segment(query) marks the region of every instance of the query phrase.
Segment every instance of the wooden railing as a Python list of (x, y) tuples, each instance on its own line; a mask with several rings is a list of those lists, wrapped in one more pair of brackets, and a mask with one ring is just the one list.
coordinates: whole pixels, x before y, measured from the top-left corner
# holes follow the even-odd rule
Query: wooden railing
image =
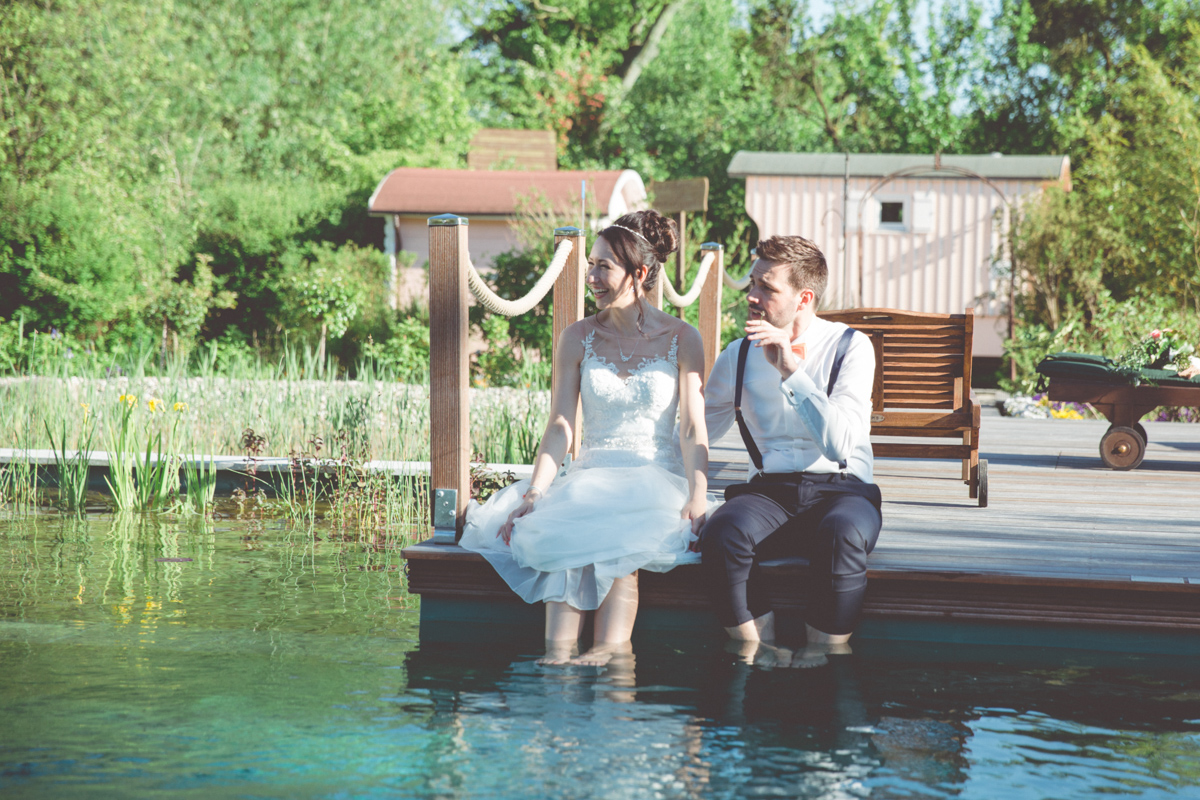
[[(461, 534), (469, 492), (470, 443), (469, 438), (468, 274), (472, 268), (469, 256), (469, 219), (451, 213), (429, 218), (430, 298), (430, 441), (433, 543), (453, 545)], [(563, 227), (554, 230), (556, 250), (563, 241), (571, 241), (571, 252), (554, 285), (552, 335), (555, 349), (562, 331), (583, 317), (587, 249), (584, 232), (575, 227)], [(702, 258), (713, 257), (699, 295), (699, 326), (704, 346), (706, 379), (720, 350), (721, 298), (724, 270), (724, 250), (721, 244), (708, 242), (701, 247)], [(581, 415), (577, 406), (571, 455), (578, 456)], [(668, 278), (661, 274), (654, 300), (662, 308), (662, 283)]]

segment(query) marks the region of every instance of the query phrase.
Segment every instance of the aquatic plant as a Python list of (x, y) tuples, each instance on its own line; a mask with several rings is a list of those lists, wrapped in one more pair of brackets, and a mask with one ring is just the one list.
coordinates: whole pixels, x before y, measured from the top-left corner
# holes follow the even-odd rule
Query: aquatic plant
[[(144, 454), (139, 444), (131, 453), (131, 448), (135, 446), (135, 436), (131, 430), (131, 424), (140, 407), (138, 396), (131, 394), (122, 394), (118, 399), (119, 419), (108, 435), (109, 474), (105, 479), (117, 509), (123, 511), (148, 511), (168, 508), (170, 498), (178, 492), (177, 457), (165, 450), (163, 432), (151, 430), (146, 436)], [(151, 417), (165, 411), (165, 404), (161, 399), (152, 397), (147, 400), (146, 406)], [(178, 414), (171, 429), (171, 435), (179, 423)]]
[[(46, 422), (46, 430), (55, 459), (58, 477), (58, 505), (65, 510), (78, 514), (82, 514), (85, 508), (91, 457), (91, 443), (95, 428), (94, 423), (87, 424), (73, 452), (67, 451), (67, 427), (64, 421), (58, 442)], [(90, 410), (87, 404), (81, 404), (84, 408), (85, 418), (90, 416)]]
[(37, 505), (37, 466), (30, 458), (14, 456), (8, 464), (0, 464), (0, 509), (19, 513)]
[(207, 514), (214, 508), (217, 479), (216, 459), (211, 455), (195, 455), (191, 461), (184, 460), (181, 466), (184, 482), (184, 493), (177, 497), (175, 505), (176, 510), (186, 513)]

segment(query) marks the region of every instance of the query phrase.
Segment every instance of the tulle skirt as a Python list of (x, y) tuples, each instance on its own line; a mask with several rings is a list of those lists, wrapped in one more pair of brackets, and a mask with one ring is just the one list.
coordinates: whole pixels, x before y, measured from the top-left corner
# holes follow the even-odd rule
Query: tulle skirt
[(524, 479), (496, 493), (483, 505), (470, 506), (460, 546), (481, 553), (516, 593), (527, 602), (560, 601), (582, 610), (594, 610), (602, 603), (614, 581), (641, 569), (663, 573), (681, 564), (699, 562), (699, 554), (688, 550), (694, 539), (690, 521), (679, 518), (689, 492), (686, 479), (653, 463), (636, 466), (577, 468), (557, 477), (531, 513), (517, 520), (508, 546), (497, 535), (500, 526), (520, 504), (530, 482)]

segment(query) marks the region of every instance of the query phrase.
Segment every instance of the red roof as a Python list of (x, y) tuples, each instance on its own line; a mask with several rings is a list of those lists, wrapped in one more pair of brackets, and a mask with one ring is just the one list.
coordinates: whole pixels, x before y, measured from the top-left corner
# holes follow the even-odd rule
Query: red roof
[(581, 180), (586, 180), (589, 202), (595, 202), (602, 211), (607, 208), (622, 171), (527, 171), (509, 170), (481, 171), (453, 169), (397, 168), (384, 178), (369, 201), (369, 213), (405, 213), (436, 214), (443, 213), (510, 216), (516, 212), (518, 198), (546, 197), (557, 212), (576, 212), (579, 206)]

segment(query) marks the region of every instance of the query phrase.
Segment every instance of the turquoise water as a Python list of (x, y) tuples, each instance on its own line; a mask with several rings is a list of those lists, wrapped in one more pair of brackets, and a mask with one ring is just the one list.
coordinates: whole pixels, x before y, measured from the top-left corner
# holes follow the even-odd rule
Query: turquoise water
[(399, 553), (382, 543), (364, 545), (321, 528), (315, 534), (264, 521), (89, 518), (83, 523), (42, 516), (0, 523), (0, 795), (7, 797), (460, 797), (517, 798), (952, 797), (957, 798), (1194, 797), (1200, 794), (1200, 665), (1181, 659), (1044, 650), (935, 648), (862, 640), (853, 653), (809, 671), (746, 665), (711, 638), (638, 634), (632, 658), (606, 668), (537, 666), (534, 641), (420, 643), (415, 600), (406, 594)]

